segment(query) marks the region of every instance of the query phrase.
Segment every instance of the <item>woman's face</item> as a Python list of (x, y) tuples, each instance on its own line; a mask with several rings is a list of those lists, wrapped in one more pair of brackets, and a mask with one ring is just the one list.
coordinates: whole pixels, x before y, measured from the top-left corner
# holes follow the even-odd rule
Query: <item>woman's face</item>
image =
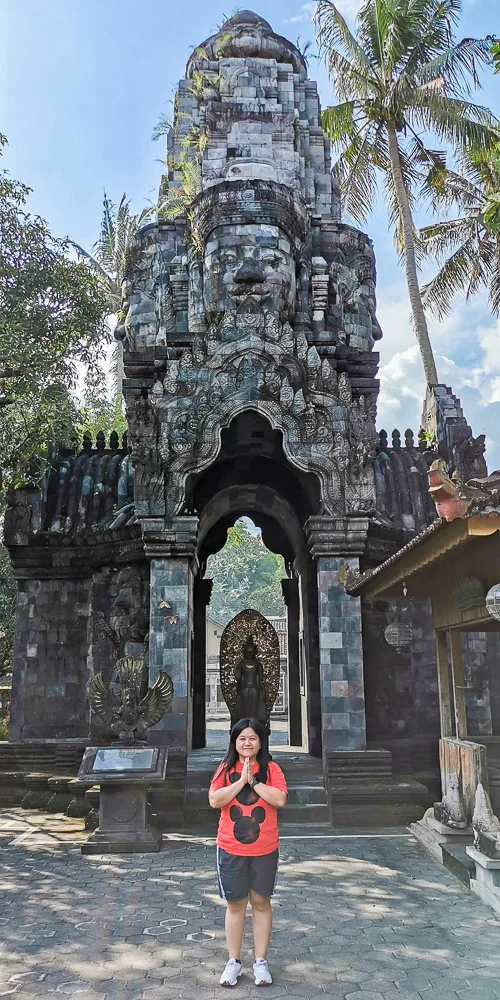
[(259, 737), (251, 727), (246, 727), (239, 735), (236, 740), (236, 749), (240, 757), (245, 758), (254, 758), (258, 753), (261, 746), (261, 742)]

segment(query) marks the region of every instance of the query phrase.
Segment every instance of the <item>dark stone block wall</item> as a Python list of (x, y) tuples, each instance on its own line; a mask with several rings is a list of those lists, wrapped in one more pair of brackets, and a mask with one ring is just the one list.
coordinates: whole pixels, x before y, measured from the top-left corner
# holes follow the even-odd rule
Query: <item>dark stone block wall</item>
[[(411, 643), (400, 650), (390, 646), (384, 636), (385, 627), (401, 614), (395, 602), (363, 602), (363, 644), (368, 743), (391, 745), (394, 757), (393, 741), (412, 740), (411, 770), (420, 770), (419, 761), (425, 760), (426, 755), (419, 744), (427, 739), (430, 753), (427, 757), (427, 764), (431, 763), (440, 729), (435, 640), (429, 602), (411, 601), (407, 603), (406, 620), (412, 625)], [(500, 633), (469, 632), (463, 634), (463, 659), (468, 735), (473, 738), (500, 734)]]
[(468, 735), (475, 737), (498, 734), (499, 694), (497, 676), (499, 667), (500, 637), (497, 633), (470, 632), (463, 635), (463, 653), (464, 683), (468, 689), (465, 694)]
[(318, 558), (318, 581), (320, 634), (319, 638), (320, 656), (323, 745), (324, 749), (362, 749), (365, 745), (365, 709), (363, 675), (362, 630), (360, 600), (348, 596), (338, 576), (340, 566), (345, 565), (354, 572), (358, 567), (357, 558)]
[(14, 652), (16, 665), (13, 683), (10, 739), (50, 739), (86, 737), (88, 733), (88, 713), (86, 700), (87, 662), (90, 633), (90, 579), (54, 579), (32, 580), (19, 580), (17, 607), (17, 623)]
[(362, 603), (363, 645), (368, 742), (384, 740), (402, 740), (417, 736), (424, 736), (435, 741), (439, 738), (440, 726), (435, 648), (429, 606), (424, 602), (409, 602), (408, 617), (412, 630), (410, 645), (398, 649), (388, 644), (384, 634), (387, 625), (399, 617), (397, 605), (391, 602), (374, 601)]

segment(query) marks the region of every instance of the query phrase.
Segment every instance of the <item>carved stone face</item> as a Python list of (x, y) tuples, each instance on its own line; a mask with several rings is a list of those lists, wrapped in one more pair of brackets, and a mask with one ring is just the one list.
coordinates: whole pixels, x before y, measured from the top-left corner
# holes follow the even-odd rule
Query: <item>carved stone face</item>
[(118, 571), (113, 582), (115, 595), (111, 609), (110, 622), (111, 627), (116, 633), (120, 641), (140, 642), (144, 640), (147, 629), (148, 612), (147, 603), (147, 585), (136, 568), (131, 567)]
[(288, 320), (294, 312), (296, 291), (296, 267), (290, 242), (284, 232), (275, 226), (250, 224), (241, 226), (227, 225), (221, 226), (211, 233), (205, 248), (203, 267), (203, 289), (205, 310), (209, 322), (218, 322), (225, 312), (246, 313), (260, 311), (277, 316), (282, 323)]

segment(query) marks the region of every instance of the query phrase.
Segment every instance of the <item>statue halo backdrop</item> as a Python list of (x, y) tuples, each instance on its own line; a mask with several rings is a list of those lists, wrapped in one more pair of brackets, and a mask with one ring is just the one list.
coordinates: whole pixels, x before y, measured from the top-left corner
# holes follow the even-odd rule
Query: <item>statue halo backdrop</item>
[(280, 652), (278, 635), (270, 622), (261, 613), (251, 609), (245, 609), (234, 617), (225, 628), (221, 637), (220, 654), (220, 677), (222, 693), (230, 712), (232, 726), (240, 716), (240, 703), (238, 679), (240, 672), (239, 667), (245, 656), (245, 647), (251, 637), (256, 648), (256, 656), (262, 667), (262, 675), (265, 705), (265, 719), (259, 719), (268, 726), (271, 712), (279, 690), (280, 672)]

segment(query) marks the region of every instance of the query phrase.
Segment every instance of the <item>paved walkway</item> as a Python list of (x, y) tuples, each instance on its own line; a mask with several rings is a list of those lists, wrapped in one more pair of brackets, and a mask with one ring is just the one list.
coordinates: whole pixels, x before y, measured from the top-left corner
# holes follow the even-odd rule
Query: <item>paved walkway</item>
[[(32, 833), (37, 817), (16, 812), (0, 814), (0, 997), (94, 1000), (208, 1000), (222, 994), (218, 981), (224, 962), (223, 907), (215, 891), (213, 845), (204, 839), (171, 836), (160, 855), (82, 857), (75, 843), (61, 838), (77, 836), (78, 824), (54, 816), (45, 822), (45, 832)], [(265, 996), (323, 1000), (489, 1000), (500, 997), (500, 920), (440, 866), (427, 858), (404, 830), (394, 830), (375, 835), (330, 836), (282, 839), (280, 888), (275, 900), (275, 928), (269, 960), (276, 980)], [(262, 996), (248, 973), (251, 964), (250, 937), (247, 933), (243, 955), (245, 975), (233, 993), (236, 999)]]

